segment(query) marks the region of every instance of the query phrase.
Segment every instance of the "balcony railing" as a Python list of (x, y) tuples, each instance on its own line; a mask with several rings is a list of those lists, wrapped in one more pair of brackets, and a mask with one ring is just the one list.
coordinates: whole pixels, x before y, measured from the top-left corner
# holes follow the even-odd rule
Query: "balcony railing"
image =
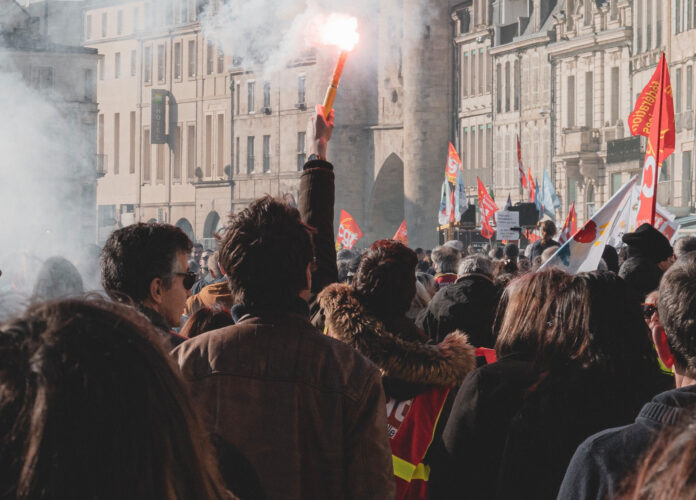
[(595, 152), (599, 151), (601, 143), (601, 135), (599, 129), (589, 129), (584, 128), (580, 129), (567, 129), (562, 137), (562, 142), (563, 152), (566, 154), (570, 153), (591, 152)]

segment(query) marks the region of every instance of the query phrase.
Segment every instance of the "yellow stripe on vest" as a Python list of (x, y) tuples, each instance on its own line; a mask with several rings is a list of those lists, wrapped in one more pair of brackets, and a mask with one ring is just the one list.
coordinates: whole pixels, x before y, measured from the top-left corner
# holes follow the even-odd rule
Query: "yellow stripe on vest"
[(395, 455), (391, 455), (393, 459), (394, 475), (408, 482), (415, 480), (421, 480), (428, 481), (430, 472), (430, 466), (422, 463), (420, 463), (416, 466), (409, 462)]

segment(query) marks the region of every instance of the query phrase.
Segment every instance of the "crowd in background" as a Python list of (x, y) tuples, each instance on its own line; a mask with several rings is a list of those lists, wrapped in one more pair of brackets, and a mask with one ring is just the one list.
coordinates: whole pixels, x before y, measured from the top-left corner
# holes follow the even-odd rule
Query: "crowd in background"
[(64, 257), (48, 258), (39, 271), (30, 306), (0, 328), (0, 499), (33, 498), (156, 499), (261, 498), (334, 499), (513, 499), (696, 498), (696, 412), (696, 238), (682, 238), (674, 245), (648, 224), (624, 236), (621, 250), (607, 246), (598, 270), (575, 275), (540, 268), (558, 248), (555, 225), (547, 219), (539, 224), (541, 239), (521, 250), (515, 243), (477, 249), (452, 240), (431, 250), (411, 249), (395, 240), (378, 240), (361, 250), (336, 250), (333, 228), (334, 171), (325, 157), (334, 122), (317, 113), (310, 124), (310, 157), (302, 173), (298, 208), (266, 195), (231, 217), (214, 251), (206, 251), (173, 225), (141, 223), (119, 229), (110, 236), (100, 253), (101, 296), (86, 296), (81, 273)]

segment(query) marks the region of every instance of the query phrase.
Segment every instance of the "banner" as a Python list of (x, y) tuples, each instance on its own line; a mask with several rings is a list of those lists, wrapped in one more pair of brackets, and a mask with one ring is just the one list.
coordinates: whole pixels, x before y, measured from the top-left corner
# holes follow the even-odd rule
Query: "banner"
[(466, 195), (466, 191), (463, 178), (463, 169), (460, 164), (460, 167), (457, 172), (455, 187), (453, 194), (454, 200), (454, 207), (453, 222), (460, 222), (462, 216), (468, 207), (468, 201)]
[(525, 175), (524, 170), (522, 159), (522, 155), (519, 134), (517, 136), (517, 157), (519, 174), (520, 178), (520, 182), (523, 188), (527, 189), (527, 183)]
[(558, 241), (562, 244), (571, 238), (577, 231), (577, 218), (574, 206), (575, 202), (572, 202), (566, 219), (563, 227), (559, 235)]
[(440, 225), (444, 225), (448, 224), (450, 218), (451, 206), (451, 195), (449, 182), (445, 180), (442, 185), (441, 192), (441, 201), (438, 216), (438, 222)]
[(648, 137), (636, 224), (637, 227), (646, 222), (655, 225), (655, 218), (659, 170), (664, 160), (675, 150), (675, 138), (674, 107), (670, 79), (666, 59), (663, 52), (655, 72), (637, 100), (634, 110), (629, 116), (629, 127), (633, 135), (640, 135)]
[(356, 242), (364, 236), (357, 223), (347, 211), (341, 210), (339, 227), (336, 245), (337, 251), (341, 248), (352, 249)]
[(546, 169), (543, 170), (541, 189), (539, 191), (539, 203), (540, 201), (542, 211), (547, 215), (555, 222), (556, 218), (556, 209), (561, 207), (561, 202), (557, 195), (551, 178)]
[(462, 169), (462, 163), (458, 154), (451, 142), (449, 144), (448, 158), (446, 168), (446, 178), (449, 183), (453, 185), (456, 183), (457, 172)]
[(393, 239), (402, 243), (408, 247), (408, 234), (406, 220), (404, 219), (394, 235)]
[(637, 183), (637, 174), (627, 183), (589, 220), (583, 226), (573, 237), (560, 246), (551, 258), (538, 269), (541, 270), (555, 267), (572, 274), (596, 270), (602, 257), (603, 252), (612, 230), (612, 226), (632, 188)]
[(485, 238), (489, 239), (493, 236), (494, 232), (489, 220), (494, 216), (498, 209), (494, 201), (487, 191), (481, 180), (477, 176), (478, 190), (478, 199), (481, 216), (481, 228), (482, 226), (481, 235)]

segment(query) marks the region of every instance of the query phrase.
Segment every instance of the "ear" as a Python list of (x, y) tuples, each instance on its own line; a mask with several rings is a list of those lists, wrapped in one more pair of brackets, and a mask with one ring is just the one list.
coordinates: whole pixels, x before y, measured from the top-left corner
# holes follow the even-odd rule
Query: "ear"
[(652, 332), (653, 341), (655, 345), (659, 357), (664, 366), (671, 369), (674, 365), (674, 356), (668, 342), (663, 328), (654, 328)]
[(151, 281), (150, 286), (150, 298), (154, 303), (158, 305), (162, 303), (162, 296), (164, 289), (163, 283), (161, 278), (157, 277)]

